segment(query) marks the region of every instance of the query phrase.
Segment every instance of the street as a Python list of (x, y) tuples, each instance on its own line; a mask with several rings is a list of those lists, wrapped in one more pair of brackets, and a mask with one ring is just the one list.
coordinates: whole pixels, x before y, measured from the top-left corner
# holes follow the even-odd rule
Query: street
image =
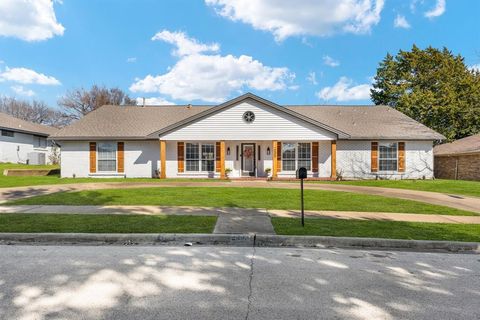
[(0, 246), (0, 319), (7, 319), (285, 319), (480, 319), (480, 256), (471, 254), (421, 253), (410, 252), (322, 249), (206, 247), (75, 246)]

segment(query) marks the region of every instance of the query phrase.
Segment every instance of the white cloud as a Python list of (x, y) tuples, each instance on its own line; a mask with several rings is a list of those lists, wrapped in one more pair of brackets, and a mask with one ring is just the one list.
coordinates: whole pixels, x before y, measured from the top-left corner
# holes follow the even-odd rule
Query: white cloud
[(442, 15), (446, 10), (446, 0), (437, 0), (435, 7), (425, 13), (425, 17), (429, 18), (431, 19)]
[(405, 16), (398, 14), (395, 19), (394, 22), (394, 27), (398, 28), (402, 28), (407, 29), (411, 27), (411, 26), (405, 17)]
[[(173, 105), (174, 103), (165, 99), (161, 97), (151, 97), (149, 98), (145, 98), (145, 105)], [(141, 97), (137, 97), (136, 99), (137, 105), (143, 105), (143, 98)]]
[(340, 62), (331, 57), (327, 55), (323, 56), (323, 63), (328, 66), (332, 67), (336, 67), (340, 65)]
[(177, 49), (173, 51), (173, 54), (177, 56), (183, 56), (202, 53), (205, 52), (215, 52), (219, 51), (220, 47), (218, 43), (209, 44), (205, 44), (199, 43), (196, 39), (190, 38), (183, 32), (171, 32), (167, 30), (164, 30), (154, 35), (151, 40), (160, 40), (174, 45)]
[(49, 39), (56, 35), (63, 35), (65, 29), (61, 24), (57, 22), (53, 6), (52, 0), (31, 0), (27, 1), (9, 0), (0, 0), (0, 36), (14, 37), (29, 41), (37, 41)]
[[(200, 43), (183, 35), (174, 41), (164, 40), (177, 46), (176, 54), (180, 57), (175, 65), (169, 68), (167, 73), (160, 75), (148, 75), (142, 79), (138, 79), (129, 87), (132, 92), (141, 92), (158, 93), (168, 96), (173, 99), (188, 100), (201, 100), (211, 102), (221, 102), (226, 100), (232, 92), (239, 92), (245, 89), (265, 90), (272, 91), (296, 88), (290, 84), (296, 76), (284, 67), (273, 67), (267, 66), (250, 56), (244, 55), (237, 57), (232, 55), (206, 54), (200, 53), (206, 51), (212, 51), (212, 47)], [(185, 45), (184, 39), (188, 39), (189, 44)], [(167, 34), (179, 34), (169, 32)], [(196, 46), (190, 46), (192, 42)]]
[(316, 77), (316, 73), (314, 72), (309, 72), (309, 73), (306, 79), (307, 81), (314, 85), (317, 85), (318, 83)]
[(134, 63), (138, 60), (137, 59), (136, 57), (131, 57), (127, 58), (126, 62), (129, 63)]
[(367, 33), (380, 21), (380, 15), (384, 5), (384, 0), (299, 0), (295, 1), (261, 0), (254, 1), (236, 0), (205, 0), (206, 4), (212, 6), (218, 14), (231, 20), (238, 21), (252, 25), (256, 29), (272, 32), (278, 42), (292, 36), (326, 36), (341, 32), (345, 32), (358, 34)]
[(354, 85), (353, 81), (346, 77), (341, 77), (337, 83), (333, 86), (325, 87), (316, 93), (317, 97), (323, 100), (349, 101), (358, 100), (368, 100), (370, 97), (370, 89), (372, 88), (371, 84), (364, 84)]
[(37, 73), (36, 71), (30, 69), (24, 68), (10, 68), (6, 67), (5, 71), (0, 73), (0, 81), (10, 81), (25, 84), (55, 85), (59, 85), (62, 83), (55, 78), (41, 73)]
[(27, 90), (22, 86), (19, 85), (15, 86), (11, 86), (11, 88), (15, 93), (19, 95), (31, 97), (31, 96), (35, 95), (35, 92), (32, 90)]

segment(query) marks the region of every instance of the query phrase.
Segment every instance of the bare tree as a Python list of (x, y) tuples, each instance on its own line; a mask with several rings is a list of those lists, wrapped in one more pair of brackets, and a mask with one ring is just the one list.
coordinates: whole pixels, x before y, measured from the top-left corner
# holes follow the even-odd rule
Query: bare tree
[(113, 88), (107, 88), (104, 86), (100, 87), (94, 84), (88, 91), (83, 88), (75, 89), (67, 92), (63, 97), (59, 99), (58, 103), (70, 118), (76, 120), (81, 118), (88, 113), (104, 105), (136, 105), (136, 101), (128, 96), (129, 95), (117, 87)]
[(5, 97), (0, 97), (0, 112), (2, 112), (23, 120), (35, 123), (58, 127), (62, 127), (69, 124), (70, 120), (63, 112), (51, 108), (42, 101), (32, 100), (34, 101), (19, 100), (15, 98)]

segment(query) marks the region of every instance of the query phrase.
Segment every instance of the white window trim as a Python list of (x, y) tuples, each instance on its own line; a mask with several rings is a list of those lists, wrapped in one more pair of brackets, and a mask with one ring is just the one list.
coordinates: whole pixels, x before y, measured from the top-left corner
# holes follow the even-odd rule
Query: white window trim
[[(313, 164), (312, 143), (313, 142), (305, 141), (281, 141), (282, 146), (281, 153), (281, 171), (279, 172), (288, 173), (292, 173), (296, 172), (297, 169), (298, 171), (298, 159), (299, 161), (298, 152), (298, 144), (301, 143), (308, 143), (310, 146), (310, 162), (311, 160), (310, 170), (307, 170), (308, 173), (312, 173)], [(295, 146), (295, 169), (293, 170), (284, 170), (283, 161), (284, 160), (283, 155), (283, 144), (285, 143), (294, 144)]]
[[(114, 141), (98, 141), (100, 142), (96, 142), (96, 174), (100, 175), (103, 174), (114, 174), (118, 173), (118, 143)], [(115, 171), (100, 171), (99, 168), (99, 149), (100, 143), (113, 143), (115, 146)]]
[[(206, 141), (202, 142), (194, 141), (185, 141), (184, 144), (184, 160), (185, 162), (184, 166), (185, 170), (184, 175), (191, 174), (207, 174), (216, 173), (216, 142), (210, 142)], [(194, 144), (198, 144), (199, 148), (199, 157), (198, 161), (199, 165), (199, 170), (197, 171), (187, 170), (187, 155), (186, 157), (187, 150), (187, 146), (186, 148), (187, 143)], [(212, 171), (202, 171), (202, 145), (205, 145), (203, 144), (208, 144), (213, 145), (213, 150), (214, 156), (213, 154), (214, 167)]]
[[(398, 148), (399, 142), (397, 141), (379, 141), (378, 144), (378, 154), (377, 163), (378, 173), (383, 174), (395, 174), (399, 172), (398, 169), (399, 164), (398, 157)], [(395, 143), (396, 145), (396, 169), (394, 170), (381, 170), (380, 167), (380, 159), (381, 161), (380, 154), (380, 147), (383, 143), (383, 145), (388, 144), (392, 144), (390, 143)], [(386, 160), (393, 160), (393, 158), (386, 158)]]

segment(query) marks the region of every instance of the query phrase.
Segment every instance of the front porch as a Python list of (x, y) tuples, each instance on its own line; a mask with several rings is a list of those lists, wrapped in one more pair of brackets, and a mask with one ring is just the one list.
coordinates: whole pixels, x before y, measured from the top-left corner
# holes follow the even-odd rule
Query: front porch
[(301, 167), (308, 168), (308, 179), (323, 180), (335, 180), (337, 176), (336, 161), (336, 140), (306, 141), (288, 141), (266, 140), (247, 141), (233, 140), (227, 141), (223, 140), (217, 141), (172, 141), (160, 140), (160, 155), (159, 178), (189, 178), (246, 179), (250, 180), (257, 179), (289, 180), (295, 178), (296, 170)]

